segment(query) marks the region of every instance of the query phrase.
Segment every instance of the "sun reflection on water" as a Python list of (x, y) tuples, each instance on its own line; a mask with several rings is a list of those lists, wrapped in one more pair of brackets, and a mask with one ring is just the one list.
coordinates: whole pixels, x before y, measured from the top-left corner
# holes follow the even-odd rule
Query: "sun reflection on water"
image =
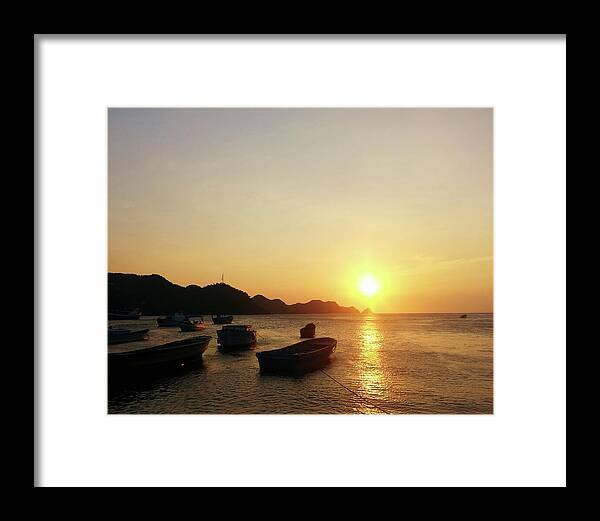
[(361, 325), (359, 334), (361, 343), (360, 368), (360, 379), (362, 389), (370, 395), (383, 398), (387, 395), (387, 386), (385, 376), (381, 369), (380, 351), (382, 347), (383, 339), (374, 317), (367, 317)]

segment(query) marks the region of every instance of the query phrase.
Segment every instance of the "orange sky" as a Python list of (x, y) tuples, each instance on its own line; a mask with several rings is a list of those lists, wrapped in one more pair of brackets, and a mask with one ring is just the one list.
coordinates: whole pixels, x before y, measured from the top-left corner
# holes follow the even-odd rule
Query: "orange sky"
[[(175, 283), (204, 285), (219, 281), (223, 272), (226, 282), (253, 295), (259, 293), (294, 304), (315, 298), (382, 312), (492, 312), (492, 109), (115, 109), (109, 109), (108, 127), (109, 205), (109, 271), (145, 274), (158, 273)], [(369, 299), (356, 288), (361, 277), (368, 272), (380, 281), (380, 291)]]

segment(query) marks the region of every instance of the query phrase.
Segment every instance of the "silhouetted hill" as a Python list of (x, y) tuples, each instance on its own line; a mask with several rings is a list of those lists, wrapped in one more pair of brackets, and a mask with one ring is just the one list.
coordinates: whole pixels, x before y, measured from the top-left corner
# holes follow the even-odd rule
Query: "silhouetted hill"
[(298, 303), (289, 306), (290, 313), (297, 313), (301, 314), (304, 313), (308, 314), (317, 313), (359, 313), (354, 307), (345, 307), (339, 306), (336, 302), (330, 301), (312, 300), (307, 303)]
[(284, 313), (288, 313), (289, 306), (284, 302), (280, 299), (269, 299), (260, 294), (255, 296), (250, 299), (255, 305), (262, 309), (267, 313), (279, 314)]
[(202, 314), (206, 315), (214, 313), (249, 314), (302, 313), (310, 314), (325, 313), (360, 313), (353, 307), (343, 307), (332, 301), (325, 302), (317, 300), (289, 305), (279, 299), (269, 299), (260, 294), (251, 298), (247, 293), (223, 283), (212, 284), (202, 287), (195, 285), (184, 287), (172, 283), (160, 275), (143, 275), (116, 273), (108, 273), (108, 310), (130, 310), (138, 307), (146, 315), (157, 315), (180, 311), (190, 314)]

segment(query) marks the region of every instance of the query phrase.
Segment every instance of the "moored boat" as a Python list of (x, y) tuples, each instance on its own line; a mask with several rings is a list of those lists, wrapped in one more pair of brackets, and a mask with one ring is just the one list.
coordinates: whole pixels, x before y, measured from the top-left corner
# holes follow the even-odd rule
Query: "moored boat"
[(213, 324), (219, 325), (226, 324), (230, 324), (233, 320), (233, 316), (231, 315), (226, 315), (218, 314), (212, 316), (212, 320)]
[(142, 313), (137, 307), (136, 309), (129, 311), (108, 311), (108, 320), (135, 320), (139, 319)]
[(145, 348), (126, 351), (114, 351), (108, 353), (108, 363), (109, 377), (140, 371), (166, 369), (170, 367), (182, 367), (191, 363), (200, 361), (210, 342), (212, 336), (200, 336)]
[(136, 330), (132, 330), (123, 328), (114, 328), (109, 325), (108, 332), (108, 344), (116, 344), (139, 341), (148, 339), (149, 329)]
[(250, 348), (256, 344), (257, 333), (256, 332), (251, 325), (226, 325), (222, 327), (222, 329), (217, 331), (217, 339), (220, 349), (239, 349)]
[(328, 363), (330, 358), (331, 354), (335, 352), (337, 345), (337, 340), (329, 337), (322, 337), (303, 341), (277, 350), (259, 352), (256, 355), (259, 362), (261, 372), (280, 373), (301, 373), (311, 371), (322, 367)]
[(316, 331), (316, 327), (314, 323), (309, 323), (300, 329), (300, 337), (303, 338), (314, 338)]
[(207, 326), (201, 321), (192, 321), (188, 323), (182, 323), (180, 326), (180, 330), (183, 332), (191, 332), (204, 330)]
[(171, 314), (164, 317), (157, 318), (157, 322), (159, 327), (180, 327), (181, 325), (193, 323), (188, 317), (188, 316), (182, 313), (178, 312), (178, 313)]

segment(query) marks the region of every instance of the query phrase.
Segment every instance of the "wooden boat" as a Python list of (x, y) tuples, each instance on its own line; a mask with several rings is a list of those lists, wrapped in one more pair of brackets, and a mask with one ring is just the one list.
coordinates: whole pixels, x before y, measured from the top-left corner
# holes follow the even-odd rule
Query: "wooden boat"
[(136, 308), (136, 309), (128, 312), (124, 311), (108, 311), (108, 320), (135, 320), (139, 319), (142, 314), (140, 310)]
[(161, 317), (157, 318), (157, 322), (159, 327), (180, 327), (181, 325), (188, 324), (192, 323), (190, 319), (183, 313), (176, 313), (174, 314), (168, 315), (165, 317)]
[(182, 367), (190, 363), (197, 362), (202, 359), (202, 354), (206, 351), (212, 336), (199, 336), (155, 346), (127, 351), (114, 351), (108, 353), (108, 364), (109, 376), (118, 376), (124, 373), (128, 374), (133, 372), (166, 369), (170, 367)]
[(184, 323), (180, 325), (180, 330), (183, 332), (191, 332), (204, 330), (207, 326), (201, 321), (192, 321), (188, 323)]
[(303, 338), (313, 338), (315, 337), (316, 327), (314, 323), (310, 323), (301, 328), (300, 331), (300, 337)]
[(116, 344), (139, 341), (148, 339), (149, 329), (135, 330), (126, 329), (122, 328), (113, 328), (109, 326), (108, 331), (108, 344), (112, 345)]
[(230, 324), (233, 320), (233, 316), (231, 315), (224, 315), (218, 314), (212, 316), (212, 320), (213, 324), (221, 325), (224, 324)]
[(259, 362), (261, 372), (265, 372), (302, 373), (317, 369), (327, 364), (331, 354), (335, 352), (337, 345), (337, 339), (326, 337), (322, 337), (303, 341), (281, 349), (269, 351), (260, 352), (256, 354)]
[(250, 348), (256, 344), (256, 332), (251, 325), (226, 325), (222, 327), (222, 329), (217, 331), (217, 340), (220, 349), (239, 349)]

